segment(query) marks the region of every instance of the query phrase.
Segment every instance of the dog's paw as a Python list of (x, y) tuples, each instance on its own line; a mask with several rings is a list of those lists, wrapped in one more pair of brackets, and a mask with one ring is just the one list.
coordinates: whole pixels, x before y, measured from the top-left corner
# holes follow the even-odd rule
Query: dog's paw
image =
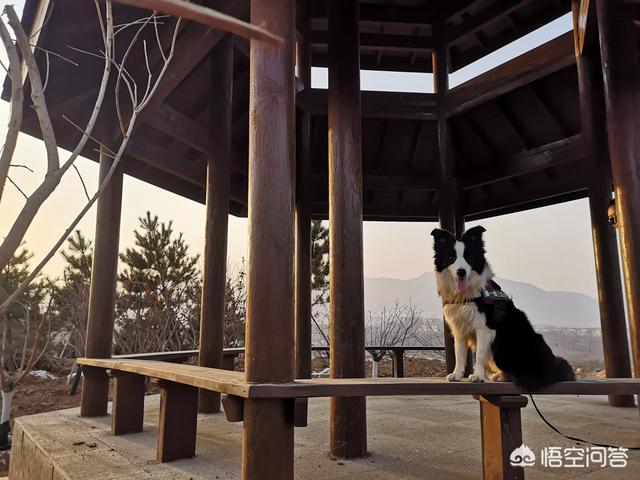
[(506, 382), (510, 381), (508, 377), (508, 376), (503, 373), (499, 372), (501, 373), (494, 373), (490, 376), (490, 380), (493, 382)]
[(445, 377), (447, 381), (452, 382), (458, 382), (462, 380), (462, 375), (455, 372), (449, 374)]
[(477, 374), (470, 374), (468, 378), (470, 382), (475, 383), (479, 383), (484, 382), (484, 378), (481, 376)]

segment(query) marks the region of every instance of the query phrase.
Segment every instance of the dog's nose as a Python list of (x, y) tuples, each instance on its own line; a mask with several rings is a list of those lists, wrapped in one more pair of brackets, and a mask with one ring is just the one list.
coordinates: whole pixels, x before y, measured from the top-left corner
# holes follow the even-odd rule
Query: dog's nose
[(466, 270), (462, 268), (461, 268), (457, 270), (457, 276), (461, 278), (467, 277), (466, 276)]

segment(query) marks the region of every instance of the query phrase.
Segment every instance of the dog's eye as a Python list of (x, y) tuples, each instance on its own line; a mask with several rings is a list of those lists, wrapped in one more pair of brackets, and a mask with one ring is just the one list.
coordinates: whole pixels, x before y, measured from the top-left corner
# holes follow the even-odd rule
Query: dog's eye
[(449, 257), (449, 261), (453, 263), (454, 261), (455, 263), (456, 257), (456, 256), (452, 254)]

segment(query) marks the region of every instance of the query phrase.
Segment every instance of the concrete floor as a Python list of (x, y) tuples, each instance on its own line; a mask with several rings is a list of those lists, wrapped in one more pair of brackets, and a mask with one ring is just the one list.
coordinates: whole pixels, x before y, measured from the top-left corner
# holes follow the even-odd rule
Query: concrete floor
[[(478, 479), (482, 478), (479, 412), (478, 402), (469, 397), (381, 397), (368, 399), (369, 458), (353, 461), (335, 461), (328, 457), (328, 399), (310, 400), (309, 427), (296, 429), (295, 470), (297, 479), (345, 480), (376, 479)], [(241, 424), (230, 424), (220, 415), (203, 415), (199, 418), (197, 458), (158, 465), (154, 462), (158, 409), (158, 396), (148, 397), (144, 432), (118, 437), (110, 435), (110, 418), (80, 419), (76, 409), (24, 417), (18, 421), (13, 449), (25, 452), (15, 466), (23, 470), (28, 463), (47, 463), (33, 457), (33, 452), (47, 453), (51, 463), (49, 478), (57, 478), (103, 480), (145, 478), (187, 480), (240, 478)], [(600, 442), (640, 446), (640, 419), (636, 408), (619, 409), (607, 406), (605, 397), (548, 397), (538, 397), (538, 405), (549, 420), (566, 433)], [(525, 469), (528, 479), (580, 478), (586, 480), (615, 478), (619, 480), (640, 478), (640, 452), (629, 452), (629, 465), (625, 468), (553, 468), (538, 466)], [(576, 445), (548, 429), (529, 404), (523, 411), (524, 442), (539, 456), (540, 449), (547, 446), (567, 447)], [(37, 479), (39, 474), (12, 475), (12, 479)], [(34, 444), (27, 453), (27, 439)], [(39, 465), (38, 471), (49, 471)]]

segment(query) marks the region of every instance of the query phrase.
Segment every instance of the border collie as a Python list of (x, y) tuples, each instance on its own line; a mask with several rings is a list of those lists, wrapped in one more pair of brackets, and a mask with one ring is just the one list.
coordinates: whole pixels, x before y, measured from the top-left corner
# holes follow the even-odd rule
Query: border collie
[(535, 332), (524, 312), (518, 309), (511, 300), (492, 279), (494, 275), (485, 257), (483, 234), (485, 228), (478, 226), (468, 230), (458, 239), (448, 231), (440, 229), (433, 230), (437, 288), (444, 305), (444, 317), (452, 332), (455, 343), (455, 370), (446, 377), (448, 381), (460, 381), (463, 377), (467, 355), (467, 348), (471, 347), (476, 352), (475, 363), (468, 381), (481, 382), (485, 380), (487, 368), (492, 371), (491, 380), (498, 381), (512, 380), (526, 390), (534, 390), (555, 382), (575, 379), (571, 366), (565, 359), (555, 356), (541, 335)]

